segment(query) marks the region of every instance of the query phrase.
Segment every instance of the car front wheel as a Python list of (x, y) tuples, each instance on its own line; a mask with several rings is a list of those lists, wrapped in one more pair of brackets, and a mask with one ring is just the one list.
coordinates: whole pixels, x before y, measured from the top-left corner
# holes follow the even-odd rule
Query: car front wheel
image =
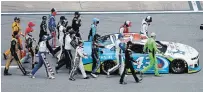
[(185, 73), (185, 72), (187, 68), (187, 63), (185, 61), (178, 59), (174, 60), (173, 60), (171, 64), (171, 69), (172, 73), (178, 74)]
[(107, 74), (108, 69), (110, 69), (116, 65), (116, 63), (115, 62), (111, 60), (106, 60), (108, 61), (104, 61), (101, 65), (102, 74), (103, 73)]

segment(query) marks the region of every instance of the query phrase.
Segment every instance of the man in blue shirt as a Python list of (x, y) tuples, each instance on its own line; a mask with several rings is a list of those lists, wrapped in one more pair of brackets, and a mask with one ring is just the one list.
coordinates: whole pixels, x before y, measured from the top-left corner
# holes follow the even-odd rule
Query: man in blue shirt
[(99, 19), (97, 18), (93, 18), (93, 24), (91, 24), (91, 27), (88, 38), (88, 41), (92, 41), (95, 34), (96, 34), (97, 28), (96, 29), (97, 25), (98, 23), (99, 25)]
[(52, 47), (55, 48), (56, 46), (56, 22), (55, 21), (56, 11), (53, 7), (51, 10), (51, 15), (50, 13), (49, 18), (48, 27), (50, 32), (53, 37), (52, 42)]

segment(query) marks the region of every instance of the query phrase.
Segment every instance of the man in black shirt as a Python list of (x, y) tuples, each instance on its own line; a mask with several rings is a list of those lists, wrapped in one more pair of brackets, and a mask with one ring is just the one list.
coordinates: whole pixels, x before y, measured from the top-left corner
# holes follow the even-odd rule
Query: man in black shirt
[(134, 78), (137, 83), (141, 81), (143, 79), (139, 79), (136, 75), (135, 71), (133, 67), (132, 61), (135, 62), (137, 61), (134, 61), (132, 56), (132, 52), (130, 48), (132, 47), (132, 43), (133, 42), (129, 41), (128, 40), (127, 45), (125, 52), (125, 67), (120, 79), (120, 84), (127, 84), (127, 83), (123, 81), (126, 73), (127, 73), (127, 69), (131, 68), (130, 69), (130, 70)]
[[(42, 40), (42, 38), (43, 36), (48, 34), (47, 31), (47, 25), (46, 20), (47, 22), (47, 18), (48, 17), (44, 16), (42, 17), (42, 21), (40, 25), (40, 31), (38, 45)], [(49, 49), (50, 53), (54, 56), (55, 53), (54, 52), (48, 41), (46, 41), (47, 48)], [(38, 46), (35, 50), (35, 54), (39, 53), (38, 52), (38, 48), (37, 50)]]
[(81, 39), (82, 39), (80, 33), (79, 32), (79, 28), (81, 25), (80, 13), (79, 12), (75, 12), (74, 16), (75, 14), (75, 16), (72, 21), (72, 27), (76, 34), (76, 36), (80, 38)]

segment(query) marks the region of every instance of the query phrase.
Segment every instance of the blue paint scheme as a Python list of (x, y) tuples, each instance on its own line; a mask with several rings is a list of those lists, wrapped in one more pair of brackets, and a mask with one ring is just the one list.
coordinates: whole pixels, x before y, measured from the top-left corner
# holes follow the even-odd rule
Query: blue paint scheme
[[(141, 70), (145, 67), (148, 66), (149, 62), (149, 59), (148, 54), (138, 54), (133, 53), (133, 56), (134, 60), (137, 60), (143, 65), (139, 65), (141, 66), (135, 64), (136, 63), (133, 63), (134, 65), (135, 70), (141, 71), (139, 70)], [(110, 48), (112, 49), (105, 48), (101, 48), (98, 50), (103, 52), (103, 54), (101, 53), (99, 53), (100, 58), (101, 62), (103, 62), (107, 60), (111, 60), (114, 61), (116, 60), (115, 53), (115, 49), (114, 49), (115, 47)], [(165, 58), (161, 56), (157, 56), (158, 64), (162, 65), (164, 67), (160, 68), (159, 69), (159, 73), (169, 73), (169, 65), (170, 61)], [(84, 42), (84, 52), (88, 54), (88, 59), (83, 59), (83, 63), (86, 64), (92, 63), (91, 52), (91, 42)], [(154, 73), (154, 68), (151, 69), (146, 72), (147, 73)], [(138, 60), (138, 58), (141, 59), (143, 58), (143, 62), (142, 60), (140, 61)], [(124, 60), (124, 57), (125, 59), (124, 53), (122, 55)]]

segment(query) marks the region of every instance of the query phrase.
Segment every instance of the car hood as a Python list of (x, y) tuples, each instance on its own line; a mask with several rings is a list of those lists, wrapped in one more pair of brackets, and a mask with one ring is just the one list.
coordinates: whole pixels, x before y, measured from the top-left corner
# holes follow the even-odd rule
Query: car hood
[(165, 54), (168, 55), (174, 56), (174, 57), (178, 58), (180, 56), (184, 58), (192, 58), (190, 59), (198, 57), (198, 51), (192, 47), (181, 43), (170, 42), (166, 43), (167, 42), (161, 42), (167, 44), (167, 50)]

